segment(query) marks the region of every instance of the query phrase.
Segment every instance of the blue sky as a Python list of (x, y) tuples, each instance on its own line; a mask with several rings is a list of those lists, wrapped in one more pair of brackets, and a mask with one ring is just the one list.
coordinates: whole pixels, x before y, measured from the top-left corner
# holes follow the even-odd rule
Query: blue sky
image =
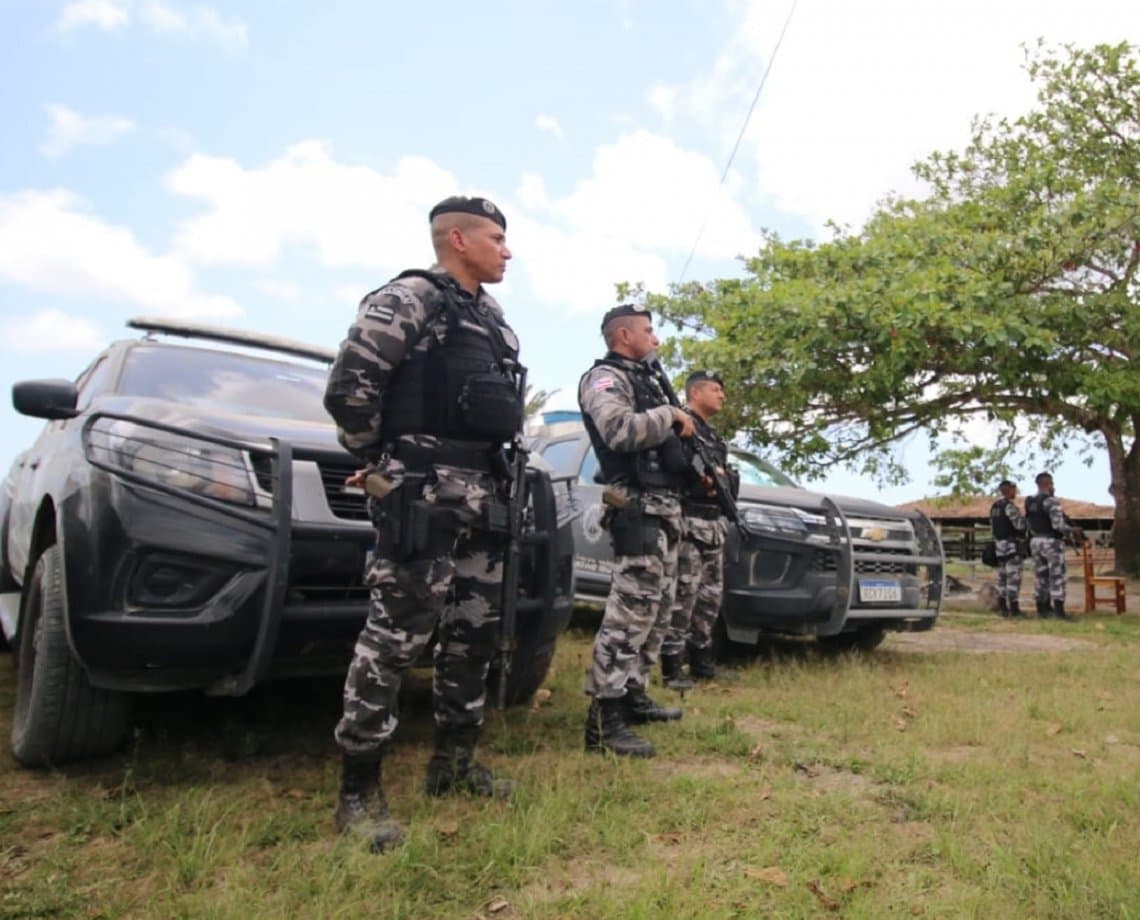
[[(507, 213), (514, 260), (496, 293), (518, 331), (535, 386), (561, 390), (552, 405), (571, 406), (575, 380), (600, 349), (596, 325), (619, 280), (643, 281), (655, 290), (677, 279), (702, 223), (708, 222), (688, 278), (737, 274), (736, 256), (753, 250), (762, 227), (790, 236), (820, 236), (829, 218), (857, 227), (883, 194), (914, 189), (907, 167), (934, 149), (963, 145), (974, 113), (1018, 113), (1032, 102), (1018, 44), (1042, 36), (1055, 42), (1140, 41), (1140, 11), (1126, 2), (933, 3), (800, 0), (726, 184), (721, 174), (792, 1), (598, 0), (573, 4), (502, 2), (201, 3), (172, 0), (0, 0), (0, 119), (0, 389), (30, 377), (74, 376), (104, 343), (124, 335), (129, 315), (177, 315), (336, 345), (361, 295), (400, 270), (430, 261), (426, 216), (432, 202), (455, 192), (488, 195)], [(1063, 495), (1107, 501), (1105, 463), (1088, 470), (1072, 464), (1057, 473)], [(33, 439), (40, 424), (0, 409), (0, 468)], [(878, 493), (894, 503), (933, 493), (922, 448), (908, 446), (913, 483)], [(871, 495), (875, 485), (835, 470), (824, 486)]]

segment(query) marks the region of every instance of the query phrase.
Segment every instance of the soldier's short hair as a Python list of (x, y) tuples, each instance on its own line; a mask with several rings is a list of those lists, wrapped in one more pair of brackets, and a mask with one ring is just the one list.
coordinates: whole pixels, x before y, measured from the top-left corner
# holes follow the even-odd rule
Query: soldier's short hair
[(1003, 479), (999, 484), (999, 491), (1008, 487), (1012, 487), (1016, 488), (1016, 484), (1008, 479)]
[(1040, 485), (1044, 480), (1048, 479), (1052, 479), (1051, 473), (1047, 472), (1040, 472), (1035, 478), (1035, 484)]

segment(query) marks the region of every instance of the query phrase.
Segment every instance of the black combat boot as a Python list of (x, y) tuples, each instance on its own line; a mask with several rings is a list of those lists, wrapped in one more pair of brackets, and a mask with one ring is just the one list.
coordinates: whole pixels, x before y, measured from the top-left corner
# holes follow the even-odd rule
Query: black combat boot
[(1000, 596), (997, 601), (999, 615), (1003, 618), (1008, 618), (1010, 614), (1009, 608), (1007, 600), (1004, 596)]
[(664, 707), (658, 704), (649, 697), (643, 689), (627, 686), (627, 693), (623, 699), (625, 719), (629, 724), (640, 724), (678, 720), (682, 718), (683, 712), (679, 707)]
[(715, 679), (716, 673), (715, 660), (712, 647), (700, 648), (689, 646), (689, 670), (692, 677), (698, 680), (706, 681)]
[(1022, 618), (1024, 615), (1020, 608), (1019, 599), (1014, 598), (1009, 600), (1009, 616), (1012, 618)]
[(681, 691), (692, 689), (695, 685), (691, 679), (685, 673), (680, 655), (663, 655), (661, 657), (661, 669), (663, 684), (670, 689)]
[(381, 760), (379, 754), (356, 755), (343, 754), (342, 777), (334, 823), (341, 834), (350, 834), (367, 841), (372, 852), (378, 853), (398, 845), (404, 839), (404, 831), (401, 825), (390, 817), (387, 802), (381, 786)]
[(648, 758), (655, 756), (656, 751), (653, 745), (633, 732), (626, 724), (624, 710), (624, 698), (602, 699), (594, 698), (587, 715), (585, 730), (585, 751), (603, 753), (608, 752), (621, 756)]
[(424, 791), (430, 796), (439, 797), (459, 792), (477, 796), (507, 799), (512, 797), (517, 786), (513, 780), (495, 777), (491, 770), (474, 760), (474, 748), (481, 730), (476, 726), (453, 727), (435, 725), (435, 751), (428, 765)]
[(1036, 610), (1038, 618), (1043, 619), (1051, 617), (1052, 613), (1049, 599), (1036, 598)]
[(1052, 602), (1052, 612), (1055, 617), (1061, 620), (1068, 621), (1075, 621), (1075, 617), (1065, 611), (1064, 600), (1055, 598)]

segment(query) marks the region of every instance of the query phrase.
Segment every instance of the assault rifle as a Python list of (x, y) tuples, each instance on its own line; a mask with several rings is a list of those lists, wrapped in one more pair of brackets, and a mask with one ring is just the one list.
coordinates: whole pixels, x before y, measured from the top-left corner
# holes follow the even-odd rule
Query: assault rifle
[[(527, 469), (528, 453), (524, 446), (520, 435), (516, 435), (510, 449), (510, 461), (503, 457), (508, 472), (507, 483), (508, 488), (505, 526), (507, 542), (504, 554), (500, 627), (496, 647), (499, 664), (499, 678), (495, 704), (500, 710), (506, 707), (507, 689), (517, 643), (516, 635), (521, 547), (527, 503)], [(526, 371), (522, 368), (518, 382), (520, 399), (525, 392)]]
[[(717, 504), (722, 514), (735, 525), (742, 538), (745, 536), (745, 529), (734, 498), (732, 484), (725, 469), (711, 446), (696, 433), (690, 440), (689, 447), (692, 451), (691, 467), (694, 473), (703, 480), (710, 480), (713, 484)], [(658, 358), (647, 363), (672, 405), (681, 408), (680, 402)]]

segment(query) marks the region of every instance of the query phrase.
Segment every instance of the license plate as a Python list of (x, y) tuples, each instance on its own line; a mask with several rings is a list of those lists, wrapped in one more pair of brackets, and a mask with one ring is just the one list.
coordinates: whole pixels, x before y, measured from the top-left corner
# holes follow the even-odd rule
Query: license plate
[(859, 597), (862, 602), (900, 602), (902, 598), (901, 587), (898, 582), (891, 580), (859, 579)]

